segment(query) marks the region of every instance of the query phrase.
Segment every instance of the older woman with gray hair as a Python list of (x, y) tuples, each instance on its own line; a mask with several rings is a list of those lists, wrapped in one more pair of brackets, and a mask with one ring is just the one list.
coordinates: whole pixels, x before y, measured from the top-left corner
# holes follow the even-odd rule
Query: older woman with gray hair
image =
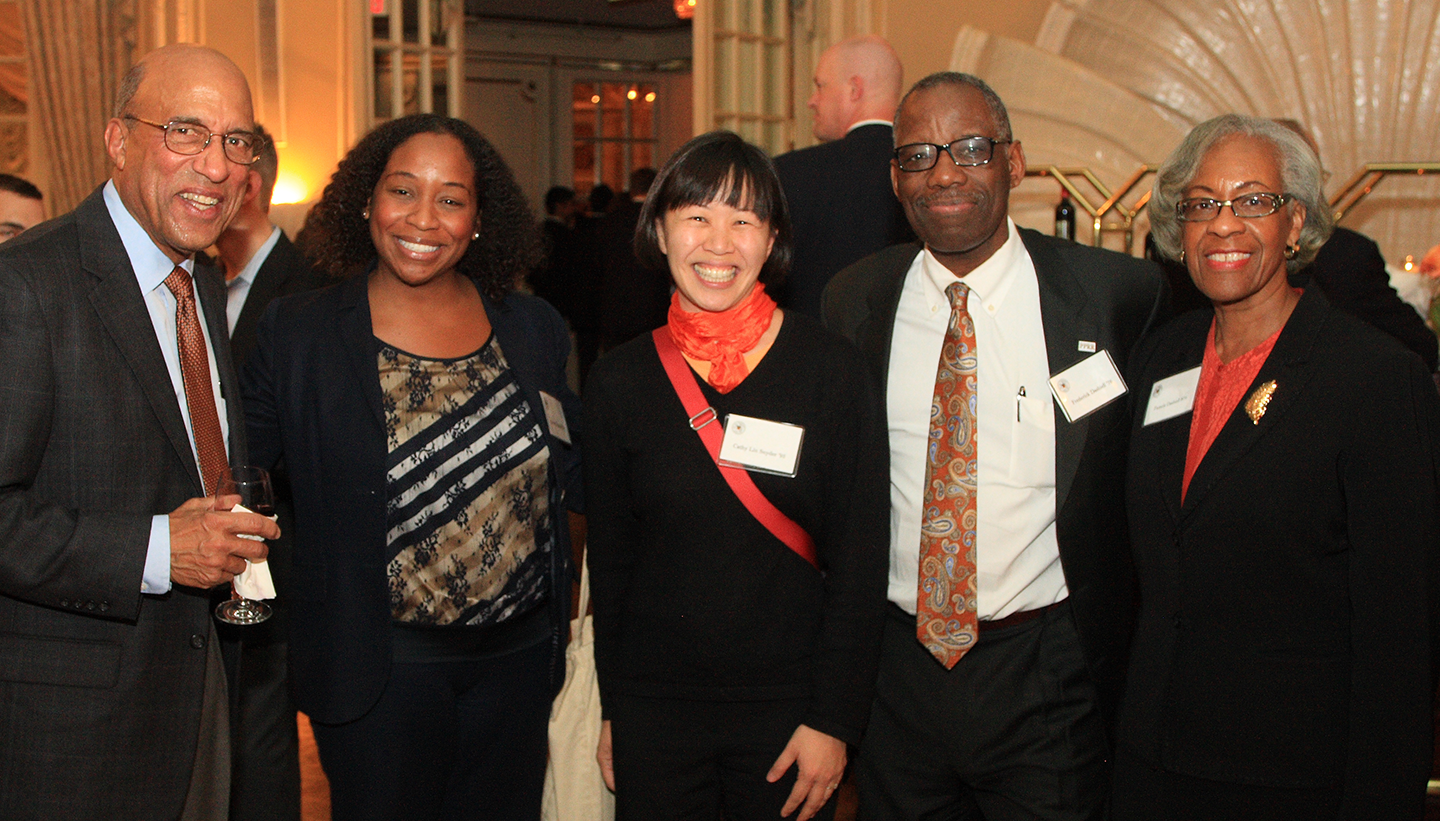
[(1432, 755), (1433, 560), (1440, 529), (1435, 460), (1440, 400), (1421, 360), (1394, 340), (1332, 308), (1318, 291), (1292, 288), (1285, 273), (1308, 262), (1333, 227), (1316, 156), (1295, 133), (1268, 120), (1228, 114), (1198, 125), (1160, 169), (1151, 205), (1152, 230), (1163, 253), (1180, 261), (1213, 307), (1179, 317), (1146, 342), (1132, 359), (1131, 387), (1137, 398), (1126, 501), (1142, 600), (1117, 732), (1113, 810), (1115, 819), (1421, 818)]

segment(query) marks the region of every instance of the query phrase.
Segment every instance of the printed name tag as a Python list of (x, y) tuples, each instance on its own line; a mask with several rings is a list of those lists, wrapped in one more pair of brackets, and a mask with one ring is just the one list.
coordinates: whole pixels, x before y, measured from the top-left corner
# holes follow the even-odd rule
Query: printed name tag
[(804, 427), (734, 414), (726, 417), (724, 436), (720, 450), (719, 461), (720, 465), (791, 477), (795, 475), (804, 434)]
[(1103, 350), (1052, 377), (1049, 381), (1055, 398), (1069, 421), (1073, 423), (1125, 394), (1128, 390), (1107, 350)]
[(1151, 390), (1142, 426), (1154, 424), (1192, 411), (1202, 367), (1198, 366), (1163, 379), (1156, 381)]
[(555, 397), (541, 390), (540, 394), (549, 430), (552, 435), (568, 445), (572, 444), (571, 438), (562, 403)]

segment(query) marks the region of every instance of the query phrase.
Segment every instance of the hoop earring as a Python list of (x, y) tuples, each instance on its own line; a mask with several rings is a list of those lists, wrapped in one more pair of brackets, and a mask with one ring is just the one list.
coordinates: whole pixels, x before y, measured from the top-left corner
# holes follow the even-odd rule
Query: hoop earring
[(1185, 262), (1185, 253), (1184, 249), (1181, 249), (1179, 259), (1179, 263), (1184, 264)]
[(1292, 245), (1287, 245), (1285, 250), (1284, 257), (1287, 260), (1293, 260), (1296, 256), (1298, 252), (1298, 246)]

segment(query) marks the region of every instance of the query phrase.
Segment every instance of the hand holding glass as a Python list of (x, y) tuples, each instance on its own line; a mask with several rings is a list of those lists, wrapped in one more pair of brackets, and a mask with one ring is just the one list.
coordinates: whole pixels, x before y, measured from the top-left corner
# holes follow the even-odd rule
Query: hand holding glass
[[(221, 480), (216, 496), (239, 496), (241, 505), (253, 512), (265, 516), (274, 515), (275, 505), (273, 489), (268, 472), (262, 468), (250, 466), (240, 466), (233, 469), (227, 477)], [(217, 606), (215, 614), (218, 619), (229, 624), (242, 625), (256, 624), (269, 619), (272, 614), (270, 607), (263, 602), (244, 598), (235, 589), (232, 581), (232, 599)]]

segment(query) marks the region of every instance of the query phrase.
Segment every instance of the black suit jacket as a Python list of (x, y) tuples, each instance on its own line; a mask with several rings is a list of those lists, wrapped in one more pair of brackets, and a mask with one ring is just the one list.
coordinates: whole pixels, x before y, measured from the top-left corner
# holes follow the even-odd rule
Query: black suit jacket
[[(146, 306), (123, 246), (98, 189), (71, 213), (46, 223), (0, 249), (0, 477), (0, 816), (7, 819), (175, 819), (181, 811), (195, 754), (211, 620), (208, 593), (177, 586), (164, 596), (141, 595), (140, 589), (152, 518), (204, 493), (182, 415)], [(245, 430), (227, 340), (224, 300), (218, 273), (197, 269), (194, 283), (213, 347), (226, 407), (231, 460), (243, 462)]]
[(671, 300), (671, 281), (668, 270), (654, 270), (641, 265), (634, 254), (633, 242), (642, 204), (628, 199), (625, 203), (599, 220), (595, 235), (600, 258), (582, 261), (582, 269), (588, 270), (588, 276), (600, 275), (599, 318), (602, 344), (608, 350), (665, 324)]
[[(385, 569), (390, 557), (386, 542), (385, 419), (378, 370), (379, 343), (373, 336), (365, 275), (328, 288), (275, 301), (261, 321), (257, 347), (243, 373), (246, 416), (255, 464), (268, 467), (284, 456), (290, 478), (296, 516), (289, 652), (292, 689), (298, 708), (322, 723), (343, 723), (360, 717), (376, 703), (388, 681), (392, 656), (390, 604)], [(564, 402), (572, 436), (579, 430), (578, 400), (566, 385), (565, 367), (570, 345), (564, 321), (546, 302), (530, 295), (512, 294), (502, 303), (484, 302), (493, 330), (531, 408), (544, 421), (540, 390)], [(550, 508), (558, 541), (550, 559), (552, 680), (561, 682), (570, 600), (570, 551), (566, 508), (582, 510), (578, 450), (554, 437), (546, 426), (550, 458)]]
[[(1273, 397), (1257, 424), (1239, 403), (1198, 467), (1182, 505), (1180, 493), (1192, 414), (1144, 426), (1145, 403), (1138, 403), (1129, 462), (1127, 501), (1142, 601), (1119, 728), (1120, 743), (1143, 759), (1172, 771), (1213, 780), (1285, 787), (1342, 788), (1346, 818), (1420, 818), (1431, 761), (1434, 558), (1440, 531), (1434, 458), (1440, 402), (1423, 363), (1383, 334), (1343, 314), (1314, 289), (1305, 292), (1252, 385), (1276, 381)], [(1147, 396), (1156, 381), (1200, 365), (1212, 313), (1187, 313), (1159, 333), (1138, 356), (1131, 386), (1137, 396)]]
[(270, 302), (277, 298), (322, 287), (328, 283), (328, 279), (312, 268), (297, 247), (282, 232), (256, 274), (230, 338), (231, 349), (237, 371), (243, 368), (246, 360), (254, 349), (259, 322)]
[(788, 277), (775, 296), (782, 307), (820, 317), (821, 294), (832, 277), (846, 266), (891, 245), (913, 241), (915, 236), (893, 191), (890, 175), (890, 160), (893, 154), (893, 130), (889, 125), (873, 124), (853, 129), (842, 139), (780, 155), (775, 162), (789, 208), (794, 238), (794, 259)]
[(1417, 311), (1401, 299), (1391, 286), (1384, 259), (1377, 244), (1366, 236), (1342, 227), (1336, 227), (1311, 264), (1291, 279), (1303, 287), (1307, 281), (1315, 281), (1333, 306), (1375, 326), (1418, 354), (1433, 373), (1440, 362), (1440, 344)]
[[(1106, 719), (1113, 719), (1133, 620), (1133, 576), (1123, 516), (1123, 476), (1129, 415), (1126, 401), (1116, 401), (1073, 423), (1066, 422), (1062, 410), (1055, 408), (1057, 540), (1072, 609)], [(1020, 234), (1036, 270), (1050, 372), (1058, 373), (1092, 354), (1078, 350), (1078, 341), (1095, 341), (1097, 349), (1109, 351), (1122, 374), (1137, 341), (1162, 318), (1169, 301), (1159, 270), (1146, 261), (1021, 229)], [(887, 385), (895, 315), (906, 273), (921, 248), (915, 244), (892, 247), (837, 274), (824, 294), (825, 323), (853, 340), (869, 361), (881, 386)], [(934, 363), (916, 363), (916, 367), (935, 368)]]
[[(276, 512), (282, 536), (266, 543), (269, 549), (268, 563), (278, 597), (271, 602), (273, 618), (258, 625), (235, 626), (216, 622), (217, 630), (226, 643), (226, 661), (230, 679), (232, 705), (236, 705), (242, 694), (236, 678), (239, 670), (236, 642), (243, 642), (248, 647), (284, 641), (288, 623), (288, 596), (292, 582), (291, 571), (293, 548), (294, 513), (287, 473), (282, 463), (271, 472), (276, 498)], [(256, 345), (258, 324), (270, 302), (280, 297), (316, 289), (326, 284), (328, 279), (312, 268), (298, 249), (282, 232), (257, 271), (230, 337), (232, 357), (237, 372), (241, 371)], [(218, 595), (228, 595), (228, 588), (221, 588)]]

